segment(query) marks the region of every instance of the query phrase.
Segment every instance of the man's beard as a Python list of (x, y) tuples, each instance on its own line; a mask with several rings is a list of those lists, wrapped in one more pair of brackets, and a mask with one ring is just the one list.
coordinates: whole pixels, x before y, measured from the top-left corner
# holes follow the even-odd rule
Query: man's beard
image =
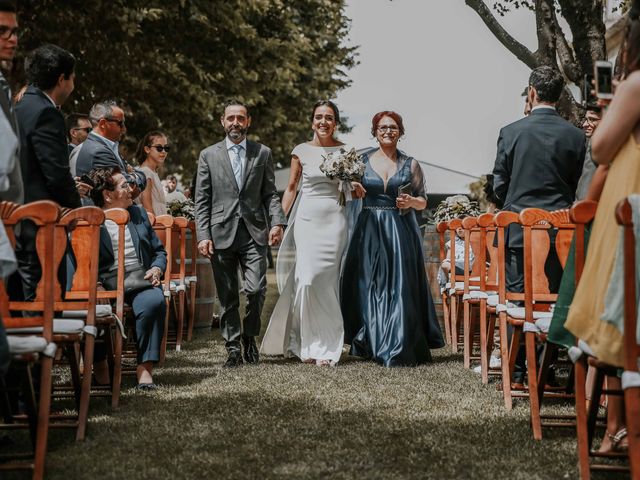
[(233, 141), (242, 140), (246, 135), (247, 129), (245, 128), (236, 128), (230, 127), (226, 129), (225, 129), (227, 136)]

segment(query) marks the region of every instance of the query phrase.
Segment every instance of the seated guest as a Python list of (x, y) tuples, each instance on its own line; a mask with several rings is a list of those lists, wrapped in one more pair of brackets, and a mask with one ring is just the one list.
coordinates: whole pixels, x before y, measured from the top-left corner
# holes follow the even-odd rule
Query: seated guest
[[(166, 252), (150, 223), (146, 212), (143, 208), (132, 204), (132, 190), (126, 178), (118, 168), (99, 168), (91, 171), (89, 175), (95, 185), (90, 194), (95, 205), (103, 209), (120, 208), (127, 209), (130, 217), (125, 233), (125, 282), (137, 276), (149, 282), (147, 285), (139, 281), (129, 288), (125, 283), (125, 300), (132, 308), (136, 323), (137, 373), (138, 388), (144, 390), (152, 390), (156, 388), (152, 376), (153, 364), (159, 360), (166, 309), (164, 296), (161, 286), (161, 278), (166, 268)], [(117, 271), (118, 226), (107, 219), (101, 233), (100, 258), (100, 281), (113, 290)], [(103, 352), (98, 352), (95, 373), (98, 383), (104, 383), (105, 361), (100, 362)]]
[(167, 208), (165, 198), (165, 192), (158, 174), (158, 169), (164, 165), (166, 158), (171, 147), (168, 144), (168, 140), (165, 134), (159, 131), (152, 131), (147, 133), (139, 143), (136, 153), (136, 160), (140, 166), (139, 169), (144, 172), (146, 179), (146, 187), (139, 197), (139, 203), (144, 206), (145, 210), (156, 215), (162, 215), (167, 213)]
[(183, 202), (187, 201), (187, 196), (176, 188), (178, 183), (176, 175), (168, 175), (166, 178), (166, 191), (165, 198), (167, 203), (178, 201)]
[(88, 135), (92, 130), (91, 123), (87, 114), (75, 113), (71, 113), (66, 118), (67, 135), (69, 143), (68, 145), (69, 155), (73, 150), (73, 149), (85, 141)]

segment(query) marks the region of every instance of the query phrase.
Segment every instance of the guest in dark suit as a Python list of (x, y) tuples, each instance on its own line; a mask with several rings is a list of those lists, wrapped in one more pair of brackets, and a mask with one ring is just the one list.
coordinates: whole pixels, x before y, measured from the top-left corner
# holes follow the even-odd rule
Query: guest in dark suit
[[(130, 217), (126, 230), (125, 245), (125, 276), (136, 269), (141, 269), (145, 272), (144, 277), (149, 283), (148, 287), (130, 292), (125, 292), (125, 301), (132, 307), (136, 322), (137, 372), (138, 388), (148, 390), (156, 388), (152, 376), (153, 365), (159, 360), (161, 340), (163, 335), (166, 310), (166, 305), (161, 284), (161, 280), (167, 265), (166, 252), (149, 221), (147, 214), (143, 208), (132, 204), (131, 189), (126, 177), (116, 168), (105, 169), (101, 168), (88, 173), (94, 184), (91, 196), (94, 204), (102, 209), (123, 208), (128, 210)], [(107, 277), (115, 275), (117, 269), (116, 256), (118, 241), (118, 228), (116, 224), (107, 220), (101, 230), (100, 263), (100, 278), (104, 283)]]
[[(255, 339), (260, 331), (260, 316), (266, 292), (266, 247), (280, 242), (286, 220), (276, 189), (271, 151), (268, 147), (246, 139), (246, 134), (251, 122), (247, 107), (240, 102), (235, 100), (228, 103), (220, 120), (227, 135), (223, 141), (208, 147), (201, 152), (198, 164), (195, 202), (198, 246), (201, 255), (211, 258), (216, 286), (223, 311), (220, 323), (222, 334), (226, 341), (228, 357), (224, 367), (235, 367), (243, 363), (241, 352), (241, 339), (244, 349), (244, 360), (250, 363), (258, 363), (259, 355)], [(241, 324), (239, 312), (238, 266), (244, 274), (247, 305), (244, 320)]]
[(73, 149), (85, 141), (92, 128), (88, 115), (80, 113), (70, 113), (66, 118), (67, 135), (69, 144), (68, 145), (69, 154), (72, 154)]
[[(25, 195), (25, 203), (41, 200), (52, 200), (64, 207), (73, 208), (81, 206), (80, 194), (87, 194), (88, 185), (75, 182), (70, 172), (65, 123), (59, 108), (73, 92), (75, 75), (74, 71), (75, 59), (71, 53), (57, 46), (49, 44), (38, 48), (26, 59), (25, 68), (28, 86), (21, 101), (16, 106), (16, 112), (19, 123), (21, 146), (21, 164)], [(32, 224), (26, 223), (21, 230), (17, 252), (20, 273), (22, 280), (25, 299), (30, 300), (35, 293), (35, 288), (41, 273), (35, 247), (35, 230)]]
[[(533, 70), (529, 78), (528, 101), (532, 107), (529, 115), (501, 129), (497, 145), (497, 154), (493, 172), (495, 195), (504, 203), (503, 210), (518, 212), (530, 207), (552, 210), (570, 207), (573, 202), (585, 155), (585, 133), (560, 117), (555, 107), (564, 87), (564, 80), (559, 72), (548, 66), (542, 66)], [(521, 227), (512, 224), (506, 234), (507, 290), (514, 292), (522, 292), (524, 287), (523, 255), (523, 236)], [(553, 247), (545, 266), (551, 292), (557, 291), (562, 271)], [(514, 383), (522, 384), (524, 376), (524, 355), (520, 355), (514, 374)]]

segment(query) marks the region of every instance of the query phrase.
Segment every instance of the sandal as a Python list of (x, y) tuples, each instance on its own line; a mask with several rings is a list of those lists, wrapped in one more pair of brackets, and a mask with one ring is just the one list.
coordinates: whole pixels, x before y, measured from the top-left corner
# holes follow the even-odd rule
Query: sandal
[(615, 452), (624, 452), (628, 451), (628, 442), (624, 440), (626, 440), (628, 433), (626, 427), (624, 427), (614, 434), (607, 434), (611, 442), (612, 448), (611, 450)]

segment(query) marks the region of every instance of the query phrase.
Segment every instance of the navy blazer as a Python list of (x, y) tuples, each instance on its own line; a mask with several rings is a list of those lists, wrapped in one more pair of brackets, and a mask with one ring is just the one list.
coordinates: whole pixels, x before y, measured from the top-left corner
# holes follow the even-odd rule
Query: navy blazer
[[(152, 227), (146, 212), (141, 206), (133, 205), (127, 209), (129, 213), (130, 217), (127, 227), (129, 229), (136, 252), (139, 260), (146, 270), (155, 267), (159, 267), (163, 273), (166, 269), (167, 265), (167, 254), (165, 248)], [(113, 265), (116, 259), (113, 248), (111, 238), (106, 227), (102, 225), (101, 230), (101, 237), (99, 270), (101, 275), (106, 274)]]
[[(501, 129), (497, 147), (497, 154), (493, 172), (494, 176), (494, 191), (497, 197), (504, 202), (504, 210), (518, 212), (530, 207), (552, 210), (570, 207), (573, 202), (586, 151), (584, 132), (562, 118), (555, 110), (542, 108), (532, 111), (530, 115), (515, 122)], [(513, 248), (522, 248), (522, 234), (517, 225), (511, 225), (507, 232), (507, 245)]]

